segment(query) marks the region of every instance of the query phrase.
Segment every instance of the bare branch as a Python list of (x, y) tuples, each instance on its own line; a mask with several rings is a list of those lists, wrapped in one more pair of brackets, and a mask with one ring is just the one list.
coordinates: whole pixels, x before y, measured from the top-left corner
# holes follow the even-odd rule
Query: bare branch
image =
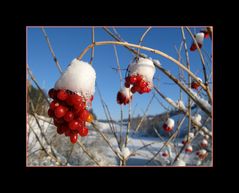
[(77, 140), (77, 142), (85, 153), (87, 154), (89, 158), (95, 162), (99, 167), (100, 165), (99, 163), (94, 156), (88, 151), (83, 143), (79, 140)]
[[(139, 42), (139, 46), (141, 46), (142, 43), (144, 38), (148, 32), (149, 32), (152, 27), (147, 28), (146, 30), (141, 37)], [(140, 52), (140, 48), (138, 48), (138, 52), (137, 56), (138, 56)]]
[(58, 61), (57, 57), (56, 57), (51, 45), (50, 41), (46, 32), (44, 28), (42, 27), (41, 29), (47, 42), (47, 44), (53, 57), (55, 63), (60, 73), (62, 74), (63, 72)]
[(43, 95), (46, 100), (48, 103), (49, 104), (51, 103), (49, 102), (47, 97), (39, 85), (37, 81), (28, 67), (27, 66), (28, 72), (32, 80), (36, 85), (37, 87)]
[[(92, 47), (92, 48), (91, 52), (92, 50), (91, 55), (90, 62), (89, 62), (91, 65), (94, 57), (94, 47)], [(94, 33), (94, 25), (92, 28), (92, 44), (96, 43), (95, 42)]]

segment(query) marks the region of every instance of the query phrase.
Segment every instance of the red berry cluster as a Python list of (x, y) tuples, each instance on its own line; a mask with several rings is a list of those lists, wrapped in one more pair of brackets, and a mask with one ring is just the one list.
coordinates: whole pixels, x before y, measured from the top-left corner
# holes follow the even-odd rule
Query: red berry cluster
[(198, 82), (194, 81), (191, 83), (191, 88), (192, 88), (197, 90), (200, 85)]
[(131, 89), (132, 94), (133, 93), (138, 92), (139, 94), (148, 93), (152, 90), (151, 89), (149, 86), (150, 86), (148, 82), (143, 79), (142, 75), (136, 74), (138, 75), (131, 75), (125, 78), (125, 87), (128, 88), (131, 86), (129, 85), (133, 85)]
[(163, 124), (163, 127), (164, 131), (169, 132), (173, 130), (174, 129), (170, 127), (169, 128), (167, 124)]
[(117, 94), (117, 103), (120, 104), (124, 104), (125, 105), (129, 103), (130, 101), (131, 99), (132, 101), (132, 96), (129, 97), (131, 98), (128, 98), (123, 94), (119, 91)]
[[(84, 125), (86, 125), (86, 122), (91, 122), (93, 121), (93, 117), (91, 113), (86, 110), (86, 102), (83, 97), (80, 96), (75, 93), (68, 90), (61, 90), (63, 89), (56, 90), (52, 88), (53, 89), (50, 89), (48, 93), (49, 97), (53, 99), (54, 100), (50, 103), (50, 107), (48, 111), (48, 115), (54, 119), (54, 124), (57, 128), (57, 133), (61, 135), (61, 134), (65, 133), (65, 136), (69, 136), (72, 143), (75, 144), (78, 138), (78, 134), (83, 137), (88, 135), (88, 128)], [(93, 100), (93, 97), (91, 97), (91, 100)]]

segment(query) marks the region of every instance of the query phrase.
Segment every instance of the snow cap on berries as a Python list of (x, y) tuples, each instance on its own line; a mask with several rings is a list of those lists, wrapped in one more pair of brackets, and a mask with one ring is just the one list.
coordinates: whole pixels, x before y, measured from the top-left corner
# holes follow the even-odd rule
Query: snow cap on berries
[(189, 132), (189, 137), (190, 139), (194, 138), (194, 133), (193, 132)]
[(186, 165), (185, 161), (181, 159), (177, 159), (177, 161), (173, 164), (176, 166), (186, 166)]
[(197, 123), (200, 124), (201, 119), (201, 115), (199, 114), (195, 114), (197, 115), (193, 116), (193, 120)]
[(199, 132), (200, 135), (204, 136), (204, 133), (201, 129)]
[(120, 91), (126, 98), (130, 99), (133, 94), (130, 89), (131, 89), (131, 87), (129, 88), (123, 87)]
[(145, 79), (147, 81), (151, 83), (153, 82), (153, 77), (155, 73), (155, 67), (153, 63), (150, 59), (140, 57), (138, 60), (134, 60), (134, 62), (130, 64), (128, 70), (130, 75), (137, 74), (142, 75)]
[(201, 130), (206, 133), (208, 132), (208, 130), (204, 125)]
[(204, 149), (200, 149), (202, 150), (199, 150), (199, 155), (204, 155), (208, 152)]
[(188, 144), (186, 146), (186, 151), (192, 152), (193, 150), (192, 145)]
[(161, 65), (160, 61), (155, 59), (151, 60), (153, 61), (153, 63), (157, 64), (159, 67)]
[(94, 95), (95, 89), (95, 84), (96, 74), (94, 68), (89, 64), (87, 62), (81, 61), (75, 58), (70, 64), (66, 70), (61, 76), (58, 80), (55, 85), (55, 89), (64, 89), (69, 90), (78, 94), (82, 96), (87, 99)]
[(202, 45), (203, 43), (204, 37), (204, 33), (200, 32), (198, 33), (197, 33), (195, 38), (197, 42), (197, 43)]
[(201, 143), (201, 144), (206, 146), (207, 144), (208, 146), (208, 141), (205, 139), (203, 139)]
[(182, 100), (178, 100), (177, 104), (178, 108), (183, 109), (183, 110), (186, 109), (184, 104)]
[(168, 127), (173, 128), (175, 123), (176, 122), (172, 119), (170, 118), (169, 117), (165, 123)]

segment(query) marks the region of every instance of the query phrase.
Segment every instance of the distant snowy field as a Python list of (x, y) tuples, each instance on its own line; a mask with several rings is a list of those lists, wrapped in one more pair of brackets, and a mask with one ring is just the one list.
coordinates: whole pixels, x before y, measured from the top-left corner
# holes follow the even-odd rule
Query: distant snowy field
[[(39, 123), (41, 127), (43, 135), (42, 136), (38, 125), (34, 117), (28, 116), (28, 129), (27, 157), (27, 166), (56, 166), (60, 165), (77, 166), (93, 166), (97, 165), (82, 151), (82, 149), (78, 143), (73, 146), (70, 142), (69, 138), (62, 135), (57, 135), (55, 126), (50, 123), (51, 119), (46, 117), (38, 116)], [(175, 154), (175, 150), (178, 152), (182, 146), (181, 142), (184, 138), (178, 138), (172, 142), (177, 145), (176, 147), (166, 146), (163, 149), (155, 159), (150, 162), (149, 161), (159, 150), (164, 144), (162, 140), (158, 137), (146, 137), (141, 134), (143, 133), (131, 134), (134, 132), (131, 132), (129, 137), (128, 146), (129, 151), (134, 154), (127, 160), (127, 165), (132, 166), (162, 166), (171, 165), (170, 163), (174, 160)], [(89, 135), (83, 138), (81, 137), (78, 138), (85, 146), (88, 151), (95, 157), (101, 166), (115, 166), (119, 165), (119, 160), (107, 144), (97, 132), (91, 127), (89, 127)], [(195, 151), (199, 149), (197, 142), (193, 147), (194, 151), (190, 154), (182, 153), (180, 156), (180, 161), (187, 166), (192, 166), (201, 165), (212, 166), (211, 153), (209, 155), (204, 161), (200, 163)], [(106, 135), (115, 149), (118, 147), (117, 143), (109, 127), (109, 123), (96, 122), (96, 126)], [(161, 154), (166, 150), (170, 155), (165, 159)], [(203, 140), (203, 136), (197, 135), (197, 141)], [(121, 129), (124, 137), (127, 129), (126, 128)], [(119, 125), (115, 124), (117, 131), (118, 136), (119, 134)], [(53, 154), (57, 156), (57, 160), (50, 156), (48, 156)], [(173, 119), (180, 119), (181, 115), (177, 115)], [(37, 139), (38, 137), (41, 142), (42, 146), (41, 146)], [(45, 150), (41, 150), (43, 145)], [(145, 148), (141, 147), (147, 145)], [(167, 141), (167, 138), (163, 139)], [(139, 148), (143, 149), (138, 150)]]

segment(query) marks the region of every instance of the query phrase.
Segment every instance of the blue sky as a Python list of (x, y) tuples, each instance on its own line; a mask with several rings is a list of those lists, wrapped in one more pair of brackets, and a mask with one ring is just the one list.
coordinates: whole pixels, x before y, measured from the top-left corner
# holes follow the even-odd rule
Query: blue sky
[[(27, 62), (30, 68), (38, 82), (43, 89), (48, 90), (53, 87), (55, 83), (60, 76), (60, 74), (55, 64), (40, 27), (27, 27)], [(97, 77), (96, 81), (114, 119), (120, 119), (120, 107), (116, 102), (116, 95), (119, 89), (120, 84), (119, 75), (116, 71), (112, 69), (117, 67), (116, 59), (114, 54), (114, 50), (112, 45), (101, 46), (95, 47), (95, 54), (93, 62), (93, 66), (96, 71)], [(47, 33), (57, 58), (63, 70), (65, 70), (68, 64), (84, 50), (91, 42), (91, 27), (44, 27)], [(182, 39), (180, 27), (153, 27), (145, 37), (142, 45), (157, 49), (177, 59), (177, 55), (174, 46), (179, 47)], [(130, 43), (138, 44), (141, 36), (148, 27), (115, 27), (117, 31), (124, 40)], [(179, 88), (161, 72), (157, 69), (155, 76), (160, 78), (160, 90), (167, 96), (177, 101), (179, 97)], [(134, 99), (132, 103), (132, 108), (136, 115), (141, 115), (146, 107), (153, 92), (141, 95), (137, 94), (134, 95)], [(161, 62), (162, 66), (168, 70), (177, 77), (178, 69), (177, 65), (159, 55), (141, 50), (141, 52)], [(191, 66), (191, 70), (203, 79), (201, 62), (198, 52), (189, 52)], [(134, 55), (122, 46), (117, 46), (118, 55), (121, 68), (126, 68)], [(96, 91), (93, 103), (93, 109), (98, 118), (104, 119), (105, 117), (98, 93)], [(113, 40), (101, 27), (95, 27), (95, 41), (108, 41)], [(148, 114), (154, 115), (165, 111), (155, 99), (154, 99)], [(212, 42), (209, 38), (204, 40), (203, 49), (211, 55)], [(188, 48), (192, 41), (187, 31), (185, 30)], [(91, 51), (84, 55), (83, 60), (89, 62)], [(193, 33), (201, 31), (202, 27), (191, 28)], [(127, 118), (128, 106), (124, 106), (124, 118)], [(185, 59), (185, 53), (183, 48), (181, 55), (184, 63)], [(158, 96), (156, 97), (168, 107), (170, 106)], [(183, 99), (186, 103), (186, 95), (183, 95)], [(212, 67), (209, 64), (207, 71)], [(122, 71), (123, 77), (126, 71)], [(184, 74), (187, 80), (187, 73)]]

